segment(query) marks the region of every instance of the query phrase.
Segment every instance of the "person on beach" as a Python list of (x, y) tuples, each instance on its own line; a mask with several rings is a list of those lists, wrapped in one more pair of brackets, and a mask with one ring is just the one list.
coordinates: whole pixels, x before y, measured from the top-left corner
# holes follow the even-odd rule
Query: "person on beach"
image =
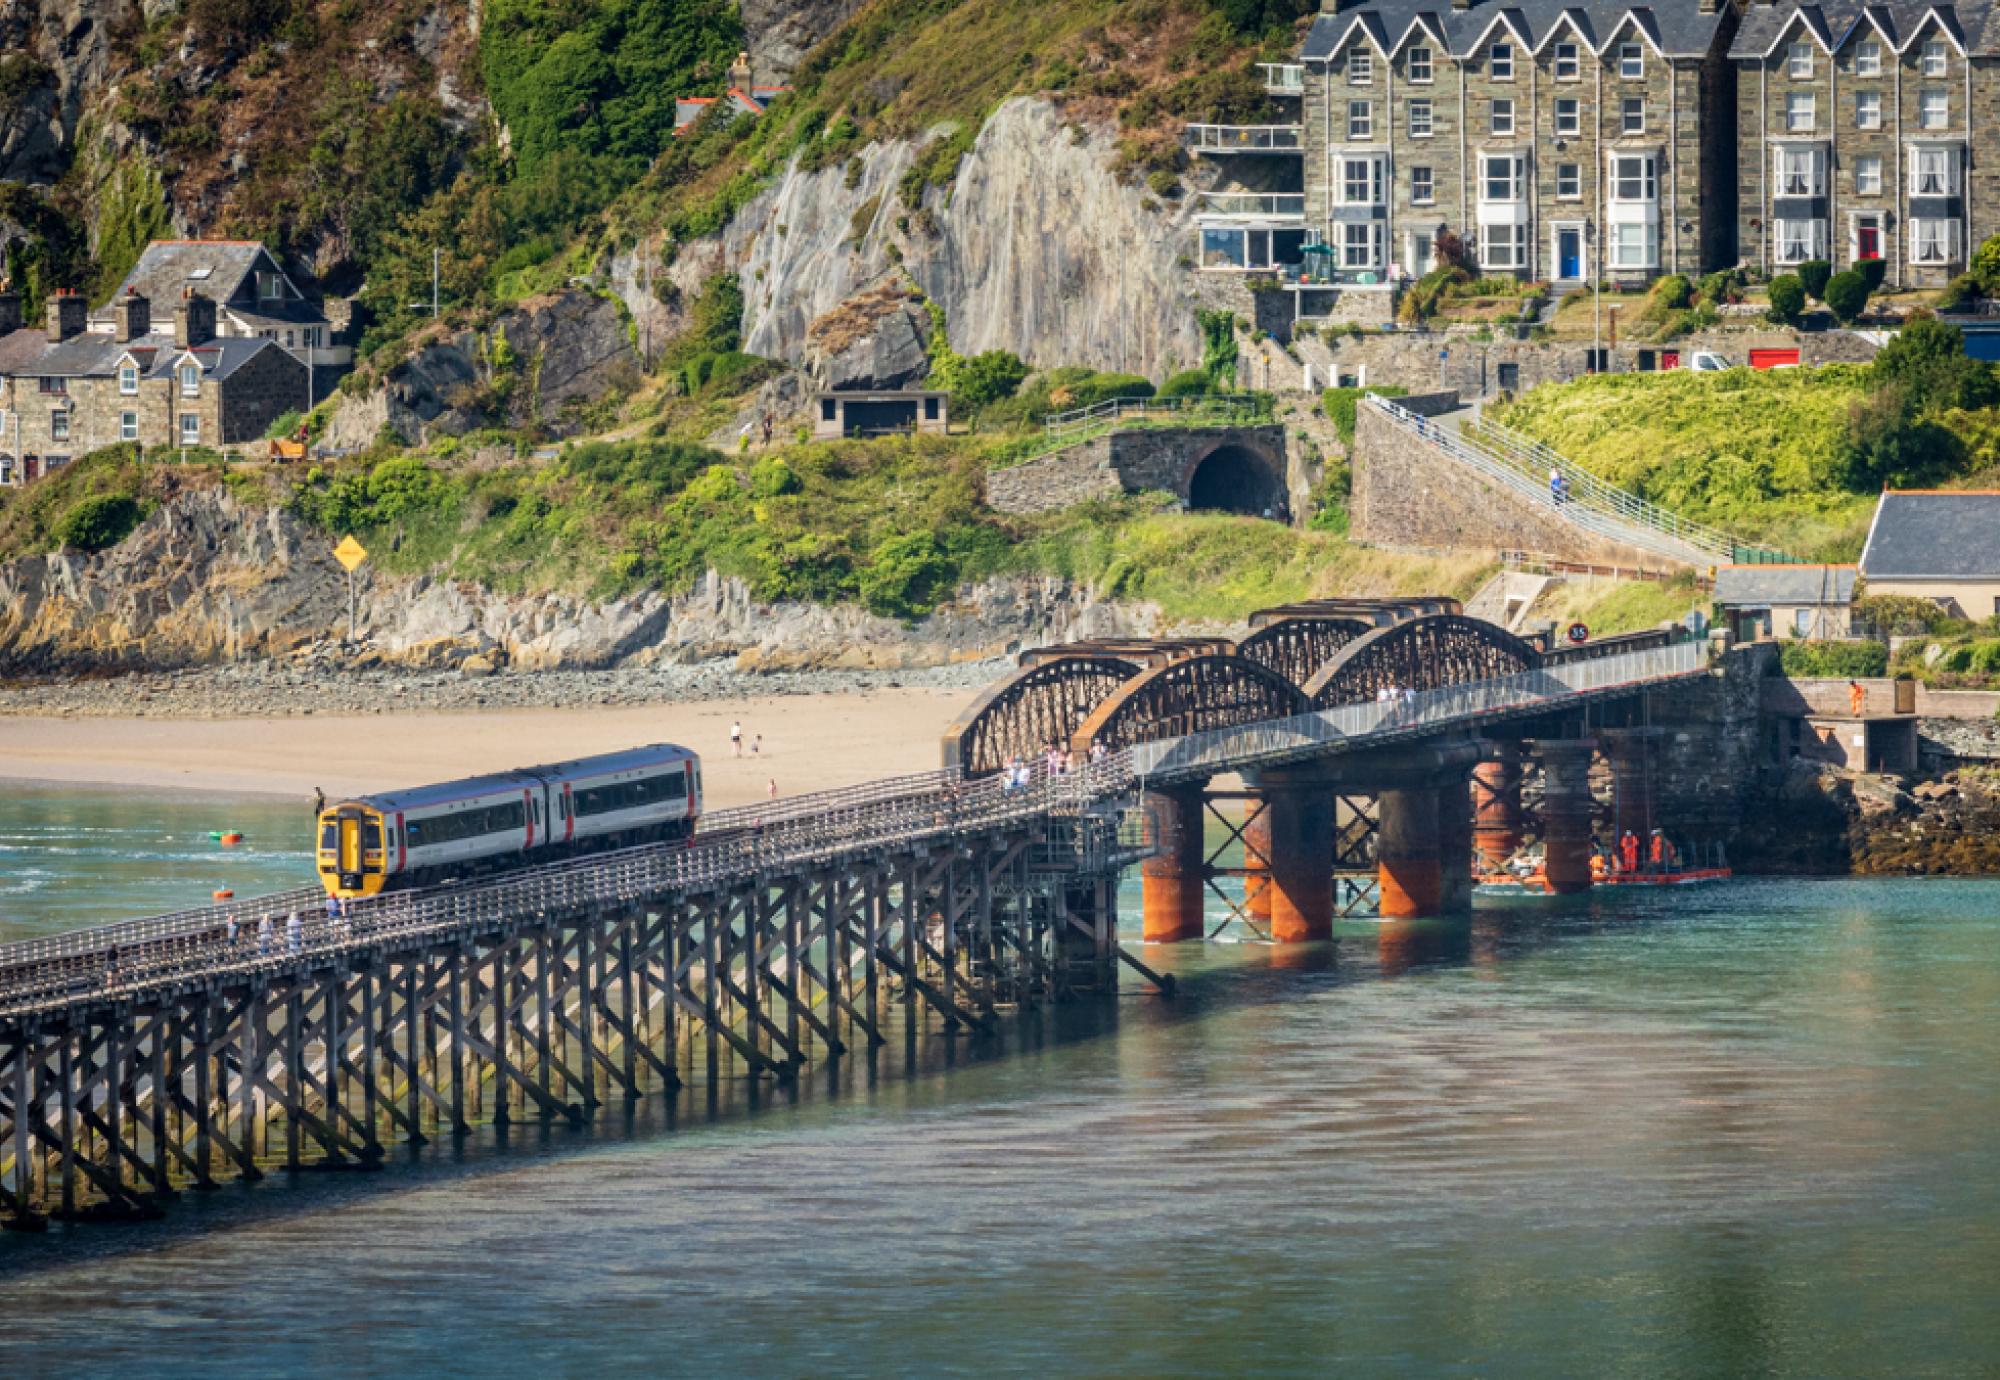
[(774, 777), (768, 780), (767, 791), (767, 795), (769, 799), (774, 800), (778, 797), (778, 790)]
[(761, 756), (761, 734), (758, 734), (753, 737), (751, 749), (751, 755), (756, 756)]
[(732, 754), (737, 757), (742, 757), (742, 727), (739, 721), (733, 721), (730, 730), (730, 740), (732, 748)]
[(316, 786), (314, 790), (314, 819), (318, 820), (325, 810), (326, 798), (322, 789)]

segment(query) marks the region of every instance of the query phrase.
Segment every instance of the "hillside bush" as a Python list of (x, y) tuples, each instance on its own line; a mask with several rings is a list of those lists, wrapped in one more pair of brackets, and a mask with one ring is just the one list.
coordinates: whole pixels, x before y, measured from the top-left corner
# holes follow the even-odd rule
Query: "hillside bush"
[(1885, 644), (1871, 641), (1795, 640), (1783, 642), (1780, 653), (1782, 673), (1789, 677), (1812, 678), (1871, 678), (1886, 674), (1889, 653)]
[(1812, 299), (1824, 302), (1826, 289), (1833, 274), (1833, 266), (1829, 261), (1818, 259), (1804, 261), (1798, 266), (1797, 275), (1802, 286)]
[(1389, 398), (1407, 396), (1407, 390), (1392, 384), (1365, 388), (1339, 387), (1325, 390), (1322, 395), (1322, 406), (1344, 446), (1353, 447), (1360, 398), (1368, 392)]
[(1653, 294), (1661, 306), (1669, 310), (1685, 309), (1690, 305), (1693, 295), (1693, 286), (1686, 276), (1679, 274), (1668, 274), (1660, 278), (1653, 287)]
[(1797, 323), (1806, 305), (1806, 289), (1797, 274), (1785, 274), (1772, 279), (1768, 289), (1769, 306), (1766, 314), (1773, 322), (1789, 325)]
[(871, 550), (867, 565), (859, 574), (858, 591), (864, 604), (877, 615), (911, 620), (930, 613), (941, 593), (948, 592), (957, 569), (930, 532), (916, 532), (890, 537)]
[(1851, 325), (1865, 310), (1871, 293), (1866, 278), (1861, 272), (1851, 269), (1832, 276), (1826, 285), (1823, 300), (1839, 321)]
[(1206, 372), (1197, 369), (1180, 371), (1168, 377), (1160, 387), (1157, 396), (1164, 398), (1175, 398), (1205, 395), (1212, 390), (1212, 381)]
[(1887, 261), (1881, 258), (1859, 260), (1853, 266), (1853, 270), (1861, 274), (1871, 295), (1879, 291), (1885, 280)]
[(129, 494), (101, 494), (82, 499), (64, 513), (55, 526), (54, 536), (63, 545), (90, 552), (101, 551), (120, 542), (136, 528), (142, 518), (142, 511), (137, 500)]

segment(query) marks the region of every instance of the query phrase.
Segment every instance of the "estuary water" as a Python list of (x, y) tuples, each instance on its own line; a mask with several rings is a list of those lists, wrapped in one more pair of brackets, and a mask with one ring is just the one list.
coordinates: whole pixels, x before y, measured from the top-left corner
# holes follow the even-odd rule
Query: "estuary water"
[[(1229, 943), (1144, 951), (1183, 978), (1171, 1001), (1141, 992), (1016, 1022), (991, 1043), (936, 1037), (809, 1074), (792, 1093), (730, 1087), (612, 1108), (589, 1129), (538, 1128), (395, 1154), (383, 1174), (309, 1174), (181, 1197), (163, 1222), (0, 1238), (0, 1376), (787, 1376), (807, 1374), (1609, 1376), (1956, 1376), (1990, 1372), (2000, 1351), (2000, 881), (1743, 881), (1676, 894), (1602, 899), (1562, 912), (1484, 910), (1469, 924), (1342, 923), (1335, 943), (1296, 951)], [(203, 864), (207, 820), (176, 848)]]

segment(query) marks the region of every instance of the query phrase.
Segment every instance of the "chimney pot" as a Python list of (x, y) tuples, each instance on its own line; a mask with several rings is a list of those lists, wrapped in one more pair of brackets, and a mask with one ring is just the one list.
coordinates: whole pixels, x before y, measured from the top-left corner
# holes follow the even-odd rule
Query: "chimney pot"
[(117, 338), (121, 341), (129, 341), (149, 334), (152, 328), (149, 299), (137, 293), (135, 289), (128, 288), (126, 294), (117, 301), (114, 311)]
[(83, 332), (87, 327), (87, 304), (81, 296), (72, 290), (61, 290), (54, 295), (47, 305), (46, 314), (47, 337), (50, 343), (60, 343)]

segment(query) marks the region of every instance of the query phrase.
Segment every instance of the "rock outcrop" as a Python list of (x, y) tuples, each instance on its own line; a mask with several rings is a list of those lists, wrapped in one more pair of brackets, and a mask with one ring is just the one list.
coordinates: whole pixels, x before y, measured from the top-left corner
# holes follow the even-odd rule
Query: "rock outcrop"
[(387, 427), (411, 444), (488, 425), (539, 425), (558, 435), (567, 433), (563, 407), (574, 400), (588, 400), (638, 381), (639, 362), (617, 302), (591, 293), (568, 290), (524, 302), (499, 316), (486, 331), (462, 330), (422, 343), (368, 392), (343, 402), (331, 419), (324, 439), (333, 448), (366, 447)]
[(758, 83), (781, 83), (793, 72), (808, 52), (859, 7), (859, 0), (747, 0), (739, 7)]
[[(666, 599), (650, 593), (600, 603), (565, 594), (514, 596), (459, 582), (383, 577), (364, 567), (359, 602), (359, 664), (458, 669), (474, 657), (487, 666), (538, 670), (691, 663), (731, 657), (741, 670), (895, 669), (987, 660), (1035, 643), (1151, 631), (1152, 611), (1106, 604), (1064, 581), (1044, 578), (995, 579), (967, 587), (933, 615), (910, 626), (855, 607), (758, 602), (741, 582), (711, 574), (686, 594)], [(348, 583), (325, 538), (279, 510), (244, 507), (224, 489), (183, 493), (164, 504), (121, 544), (94, 557), (66, 551), (0, 565), (0, 669), (174, 667), (280, 656), (345, 633)]]
[(809, 371), (821, 386), (833, 389), (901, 389), (917, 385), (930, 368), (924, 345), (931, 325), (924, 308), (896, 283), (886, 283), (862, 294), (812, 324), (807, 341)]

